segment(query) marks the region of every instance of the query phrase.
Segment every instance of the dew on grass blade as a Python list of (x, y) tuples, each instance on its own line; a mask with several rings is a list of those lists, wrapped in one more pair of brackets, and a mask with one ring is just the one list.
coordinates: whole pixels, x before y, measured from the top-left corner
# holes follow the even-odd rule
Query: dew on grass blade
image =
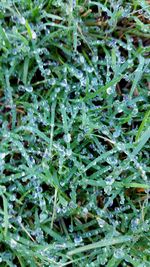
[(85, 71), (89, 72), (87, 73), (92, 73), (94, 69), (92, 69), (94, 68), (88, 65), (85, 66)]
[(1, 152), (0, 155), (0, 159), (3, 160), (6, 156), (8, 154), (4, 153)]
[[(143, 244), (144, 236), (149, 232), (148, 209), (148, 201), (149, 185), (148, 176), (149, 168), (148, 137), (142, 134), (146, 131), (148, 121), (143, 122), (148, 105), (149, 86), (148, 29), (148, 8), (144, 1), (132, 4), (125, 1), (84, 1), (84, 5), (79, 1), (65, 1), (63, 6), (61, 0), (51, 1), (41, 1), (37, 0), (35, 5), (21, 3), (13, 8), (12, 1), (1, 1), (0, 6), (0, 42), (1, 50), (0, 65), (4, 66), (0, 73), (1, 84), (0, 89), (0, 165), (0, 196), (5, 198), (5, 205), (1, 204), (0, 217), (0, 240), (3, 240), (3, 231), (7, 234), (1, 247), (1, 256), (5, 265), (35, 265), (52, 267), (69, 265), (82, 267), (132, 265), (148, 264), (147, 260), (150, 254), (147, 250), (150, 242)], [(10, 239), (16, 240), (17, 244), (13, 249), (10, 245)], [(53, 226), (50, 230), (52, 214), (54, 214)], [(133, 253), (138, 245), (140, 253)], [(138, 138), (136, 138), (139, 127), (142, 127)], [(136, 87), (139, 95), (134, 94)], [(142, 15), (137, 11), (142, 9)]]
[(65, 87), (67, 86), (67, 80), (65, 78), (60, 84), (60, 86)]
[(104, 192), (108, 195), (110, 195), (112, 191), (112, 189), (111, 185), (107, 185), (106, 187), (105, 185)]
[(108, 177), (105, 179), (106, 185), (112, 185), (114, 182), (115, 181), (113, 177)]
[(37, 36), (36, 32), (32, 30), (32, 38), (34, 41), (37, 37)]
[(117, 165), (118, 161), (116, 157), (111, 156), (107, 158), (107, 162), (111, 165), (113, 165), (111, 166)]
[(14, 194), (13, 193), (10, 197), (10, 201), (14, 202), (15, 200), (16, 202), (16, 195)]
[(125, 256), (124, 251), (122, 248), (118, 249), (120, 248), (116, 249), (115, 249), (114, 253), (114, 257), (117, 259), (120, 259), (124, 257)]
[(47, 219), (48, 215), (46, 213), (42, 212), (40, 214), (40, 222), (42, 222)]
[(75, 236), (74, 241), (75, 245), (79, 245), (83, 240), (81, 236), (80, 235), (76, 235), (78, 236)]
[(19, 17), (19, 20), (20, 24), (25, 25), (26, 21), (24, 17)]
[(125, 144), (121, 142), (118, 142), (116, 145), (116, 146), (119, 152), (120, 151), (125, 151)]
[(17, 244), (17, 242), (13, 239), (11, 237), (10, 241), (10, 245), (12, 249), (16, 248)]
[(97, 221), (100, 228), (103, 228), (104, 227), (106, 223), (103, 219), (99, 218), (97, 218)]
[(20, 216), (17, 217), (17, 221), (20, 225), (22, 221), (22, 217)]
[(83, 63), (84, 65), (85, 60), (82, 54), (81, 54), (79, 58), (82, 65)]
[(131, 228), (134, 232), (136, 230), (140, 223), (140, 219), (138, 218), (134, 218), (136, 219), (132, 219), (131, 222)]
[(92, 61), (93, 63), (97, 63), (98, 61), (98, 55), (97, 57), (96, 55), (92, 57)]
[(71, 137), (70, 133), (64, 135), (64, 140), (66, 143), (70, 143), (71, 139)]
[(120, 136), (121, 132), (122, 131), (118, 128), (117, 130), (117, 127), (113, 134), (113, 137), (116, 138)]
[(25, 91), (31, 93), (33, 91), (33, 87), (29, 85), (27, 86), (20, 85), (18, 88), (20, 91)]

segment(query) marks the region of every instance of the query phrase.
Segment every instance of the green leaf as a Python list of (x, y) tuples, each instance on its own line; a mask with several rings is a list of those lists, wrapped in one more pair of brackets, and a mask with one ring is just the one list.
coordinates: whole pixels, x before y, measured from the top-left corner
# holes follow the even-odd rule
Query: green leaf
[(135, 141), (137, 142), (139, 139), (142, 132), (146, 125), (146, 124), (150, 122), (150, 110), (149, 110), (145, 113), (144, 120), (143, 118), (142, 122), (139, 127), (138, 131), (136, 135)]
[(134, 149), (131, 155), (132, 156), (134, 156), (135, 157), (140, 151), (144, 146), (149, 139), (150, 137), (150, 127), (148, 127), (148, 128), (142, 135), (138, 143)]
[(83, 246), (75, 249), (68, 252), (69, 257), (70, 256), (80, 253), (94, 249), (100, 248), (103, 247), (111, 246), (116, 244), (127, 243), (125, 242), (130, 242), (134, 239), (130, 236), (119, 236), (117, 237), (116, 237), (108, 239), (104, 239), (98, 242)]
[(4, 213), (4, 233), (5, 239), (7, 236), (8, 228), (9, 224), (8, 213), (8, 205), (7, 198), (2, 194), (3, 203)]
[(131, 98), (133, 94), (135, 89), (136, 89), (138, 83), (140, 79), (143, 72), (142, 72), (144, 65), (145, 61), (144, 57), (140, 56), (139, 59), (139, 64), (135, 72), (135, 78), (134, 78), (130, 92), (130, 96)]

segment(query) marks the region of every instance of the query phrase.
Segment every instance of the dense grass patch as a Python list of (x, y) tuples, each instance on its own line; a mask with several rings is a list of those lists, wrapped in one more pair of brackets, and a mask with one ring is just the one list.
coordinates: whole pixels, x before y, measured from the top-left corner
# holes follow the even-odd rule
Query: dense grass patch
[(150, 111), (149, 99), (150, 89), (150, 6), (148, 0), (121, 1), (55, 0), (1, 0), (0, 5), (0, 134), (0, 266), (4, 267), (9, 266), (34, 267), (38, 266), (61, 267), (66, 266), (79, 267), (150, 267), (150, 218), (149, 193), (150, 183), (148, 179), (149, 165)]

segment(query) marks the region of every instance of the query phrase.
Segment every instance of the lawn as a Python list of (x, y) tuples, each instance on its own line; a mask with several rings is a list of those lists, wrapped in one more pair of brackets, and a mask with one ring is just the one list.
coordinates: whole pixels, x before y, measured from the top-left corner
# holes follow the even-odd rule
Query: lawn
[(96, 0), (0, 0), (0, 7), (0, 267), (8, 267), (107, 267), (150, 267), (150, 208), (149, 199), (150, 181), (148, 177), (150, 170), (149, 148), (150, 122), (150, 1), (142, 0)]

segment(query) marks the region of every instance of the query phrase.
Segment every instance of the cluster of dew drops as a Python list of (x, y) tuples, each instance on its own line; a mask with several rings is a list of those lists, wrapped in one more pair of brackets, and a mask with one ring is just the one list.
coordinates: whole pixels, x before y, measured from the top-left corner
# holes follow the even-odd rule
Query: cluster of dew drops
[[(92, 103), (83, 105), (81, 99), (85, 96), (85, 92), (88, 83), (87, 93), (94, 93), (98, 88), (111, 80), (111, 70), (110, 57), (105, 55), (102, 59), (99, 56), (98, 47), (105, 44), (111, 49), (115, 49), (117, 64), (121, 66), (127, 61), (130, 67), (134, 64), (132, 59), (133, 39), (129, 37), (127, 44), (121, 41), (113, 38), (105, 43), (101, 40), (93, 41), (93, 51), (89, 53), (91, 63), (89, 64), (83, 54), (77, 51), (73, 52), (69, 67), (65, 63), (61, 70), (61, 79), (55, 78), (54, 69), (59, 68), (59, 64), (54, 61), (47, 60), (47, 62), (42, 62), (42, 56), (49, 58), (49, 52), (47, 48), (39, 48), (35, 50), (31, 50), (31, 48), (16, 44), (13, 50), (13, 55), (22, 58), (27, 54), (34, 58), (43, 78), (40, 85), (30, 83), (25, 85), (19, 84), (16, 91), (22, 93), (29, 95), (31, 100), (31, 107), (27, 109), (26, 114), (22, 116), (20, 124), (37, 129), (39, 124), (46, 128), (51, 124), (49, 115), (51, 103), (46, 100), (38, 100), (36, 93), (36, 89), (45, 90), (52, 87), (51, 98), (52, 102), (63, 97), (68, 101), (66, 105), (62, 103), (62, 109), (65, 109), (68, 119), (71, 115), (72, 121), (72, 126), (77, 120), (82, 107), (87, 115), (84, 121), (79, 126), (80, 131), (77, 136), (77, 140), (78, 144), (82, 143), (90, 131), (90, 121), (88, 116), (91, 111), (97, 119), (100, 109), (103, 105), (95, 105)], [(24, 190), (31, 191), (30, 196), (34, 205), (38, 203), (40, 211), (39, 218), (41, 224), (50, 217), (47, 210), (46, 201), (48, 201), (49, 205), (53, 205), (53, 198), (48, 194), (44, 193), (39, 176), (43, 171), (42, 167), (47, 168), (47, 160), (49, 156), (46, 145), (40, 146), (41, 140), (32, 134), (29, 139), (31, 146), (28, 151), (31, 156), (27, 156), (25, 149), (20, 146), (19, 151), (30, 168), (36, 167), (36, 159), (38, 156), (43, 163), (37, 167), (35, 176), (25, 172), (27, 169), (23, 161), (19, 167), (13, 167), (16, 174), (19, 170), (22, 183), (26, 185)], [(63, 175), (63, 165), (69, 157), (82, 174), (86, 166), (77, 161), (71, 149), (72, 137), (70, 127), (67, 132), (63, 134), (63, 145), (61, 140), (54, 140), (53, 145), (53, 150), (59, 158), (57, 162), (60, 175)], [(23, 227), (23, 221), (32, 216), (32, 211), (28, 210), (23, 217), (19, 216), (16, 207), (17, 196), (16, 192), (20, 182), (11, 183), (15, 178), (15, 174), (11, 174), (8, 180), (9, 184), (7, 190), (10, 192), (8, 208), (10, 219), (10, 229), (13, 224)], [(132, 108), (132, 112), (131, 119), (135, 117), (138, 113), (137, 103), (132, 101), (126, 95), (122, 101), (116, 100), (116, 93), (115, 86), (107, 87), (106, 94), (95, 99), (102, 102), (105, 96), (112, 98), (114, 101), (113, 105), (117, 114), (123, 113), (128, 107)], [(95, 144), (90, 144), (90, 151), (84, 147), (80, 152), (82, 157), (89, 161), (93, 161), (93, 168), (96, 164), (95, 157), (101, 149), (101, 153), (105, 152), (106, 147), (99, 144), (99, 150)], [(84, 216), (87, 216), (88, 212), (94, 209), (99, 217), (109, 217), (113, 222), (114, 230), (120, 222), (108, 215), (96, 208), (94, 196), (90, 203), (81, 209)], [(73, 228), (70, 224), (69, 231), (75, 246), (84, 245), (84, 238), (90, 238), (93, 234), (89, 232), (84, 235), (79, 232), (75, 233)], [(56, 211), (56, 216), (65, 215), (79, 206), (75, 203), (71, 202), (68, 204), (57, 206)], [(33, 236), (38, 243), (45, 243), (43, 230), (39, 227), (31, 230), (28, 224), (26, 228), (29, 234)], [(8, 126), (5, 122), (3, 125), (3, 137), (11, 143), (13, 143), (12, 148), (15, 152), (19, 145), (18, 140), (15, 141), (8, 131)], [(145, 231), (149, 229), (148, 222), (142, 223), (139, 216), (131, 220), (131, 228), (133, 232), (141, 225)], [(111, 253), (109, 249), (103, 248), (95, 263), (105, 265)], [(112, 190), (115, 179), (111, 176), (106, 176), (106, 187), (104, 192), (107, 196), (106, 203), (111, 195)], [(119, 164), (119, 158), (112, 155), (107, 157), (106, 161), (110, 169), (116, 168)], [(8, 153), (2, 152), (0, 155), (0, 172), (2, 177), (5, 169), (6, 160)], [(105, 113), (100, 123), (102, 123), (99, 133), (104, 135), (110, 137), (110, 133), (108, 129), (105, 125)], [(145, 166), (138, 163), (138, 158), (134, 158), (133, 163), (137, 169), (141, 172), (144, 179), (148, 180), (144, 170)], [(123, 211), (130, 210), (130, 205), (124, 207), (125, 198), (121, 194), (120, 201), (122, 207), (115, 209), (116, 214)], [(121, 127), (117, 126), (111, 137), (115, 143), (121, 136)], [(121, 259), (125, 256), (124, 248), (114, 250), (114, 258)], [(100, 229), (93, 233), (95, 235), (102, 231), (106, 225), (104, 220), (99, 218), (97, 221)], [(19, 235), (14, 239), (10, 238), (10, 245), (12, 249), (16, 248), (19, 240)], [(24, 17), (17, 18), (13, 17), (12, 19), (14, 23), (20, 23), (23, 27), (26, 22)], [(33, 27), (32, 34), (32, 38), (35, 42), (39, 37), (39, 33)], [(132, 80), (133, 76), (127, 71), (124, 78), (128, 83)], [(48, 27), (41, 24), (39, 28), (39, 32), (44, 29), (46, 33), (50, 33)], [(118, 152), (124, 150), (123, 143), (117, 143)], [(122, 55), (120, 51), (120, 47), (127, 51), (127, 59)], [(130, 10), (130, 6), (124, 10), (124, 16), (128, 16)], [(78, 187), (69, 181), (73, 193)], [(67, 182), (61, 180), (60, 185), (64, 188)], [(62, 1), (56, 1), (55, 5), (60, 6)], [(103, 74), (107, 68), (107, 72), (105, 80)], [(3, 219), (1, 215), (0, 220), (4, 228)], [(112, 121), (110, 126), (113, 127), (116, 123)], [(100, 66), (106, 61), (104, 69)], [(20, 136), (19, 142), (23, 142), (23, 138)], [(128, 216), (125, 214), (125, 221), (128, 221)], [(17, 31), (14, 25), (12, 32)], [(101, 191), (99, 190), (94, 193), (98, 195)], [(144, 72), (149, 73), (148, 67)], [(15, 164), (12, 157), (11, 164)], [(11, 254), (7, 257), (11, 260)], [(121, 178), (118, 175), (118, 182)], [(77, 178), (80, 174), (76, 173)], [(63, 123), (63, 116), (61, 116), (62, 121)], [(117, 8), (121, 8), (119, 4)], [(145, 62), (148, 63), (148, 58)], [(86, 267), (90, 266), (87, 263)], [(146, 26), (144, 30), (146, 33)]]

